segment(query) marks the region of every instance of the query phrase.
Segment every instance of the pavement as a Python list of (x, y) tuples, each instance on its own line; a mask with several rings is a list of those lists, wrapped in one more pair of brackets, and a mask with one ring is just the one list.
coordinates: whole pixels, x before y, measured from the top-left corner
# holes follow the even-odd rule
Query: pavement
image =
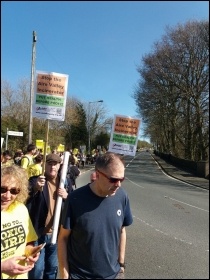
[(179, 180), (190, 184), (201, 188), (208, 189), (209, 191), (209, 179), (206, 179), (202, 177), (199, 177), (189, 172), (171, 164), (163, 159), (153, 154), (151, 154), (151, 155), (164, 172), (170, 176)]

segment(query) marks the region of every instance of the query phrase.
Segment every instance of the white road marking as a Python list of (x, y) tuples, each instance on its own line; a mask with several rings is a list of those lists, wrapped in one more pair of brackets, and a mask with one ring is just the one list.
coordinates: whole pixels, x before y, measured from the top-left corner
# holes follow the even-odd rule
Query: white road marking
[(145, 188), (144, 187), (134, 182), (129, 179), (127, 178), (129, 177), (125, 177), (126, 179), (127, 180), (133, 184), (141, 188)]
[[(154, 230), (160, 233), (161, 234), (166, 235), (164, 236), (169, 236), (169, 234), (160, 230), (156, 228), (155, 229), (154, 226), (139, 218), (135, 216), (132, 217), (135, 218), (146, 225), (152, 228), (154, 228)], [(176, 237), (177, 236), (173, 236), (174, 239), (178, 241), (182, 242), (189, 245), (193, 245), (193, 243), (186, 240), (181, 239)], [(210, 250), (206, 249), (205, 252), (207, 252)], [(194, 246), (196, 246), (195, 244)]]

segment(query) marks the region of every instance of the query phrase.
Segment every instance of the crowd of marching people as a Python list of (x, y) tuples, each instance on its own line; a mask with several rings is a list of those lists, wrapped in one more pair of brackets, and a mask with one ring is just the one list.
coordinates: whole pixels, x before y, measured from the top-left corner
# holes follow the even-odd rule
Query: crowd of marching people
[[(35, 148), (37, 147), (33, 144), (29, 144), (25, 152), (24, 153), (22, 149), (18, 149), (14, 152), (7, 150), (1, 153), (1, 166), (8, 166), (14, 164), (18, 165), (28, 170), (29, 176), (41, 174), (41, 170), (43, 161), (43, 155), (42, 150)], [(96, 160), (101, 153), (98, 149), (94, 149), (91, 154), (87, 154), (87, 155), (83, 152), (79, 152), (75, 154), (72, 150), (69, 150), (70, 154), (70, 158), (69, 163), (71, 166), (71, 160), (73, 157), (75, 162), (74, 164), (79, 168), (84, 168), (86, 165), (93, 164), (97, 161)], [(53, 149), (52, 154), (58, 154), (63, 160), (63, 152), (58, 152), (54, 150)], [(27, 169), (29, 168), (30, 170)]]
[[(126, 234), (125, 227), (132, 223), (132, 218), (128, 196), (120, 186), (124, 179), (124, 161), (119, 155), (107, 152), (100, 155), (97, 149), (94, 155), (95, 170), (90, 175), (90, 182), (77, 189), (76, 181), (81, 172), (80, 168), (84, 168), (85, 164), (89, 164), (84, 153), (75, 155), (70, 151), (67, 167), (64, 175), (62, 167), (65, 161), (64, 154), (55, 151), (44, 156), (40, 150), (33, 144), (29, 144), (25, 152), (20, 149), (13, 154), (9, 150), (5, 150), (1, 156), (1, 231), (2, 235), (1, 246), (1, 279), (57, 279), (59, 270), (60, 279), (117, 279), (121, 278), (125, 268), (125, 256)], [(57, 205), (59, 198), (61, 199), (61, 207), (59, 215), (59, 229), (56, 235), (57, 242), (53, 243), (52, 239), (58, 212)], [(117, 213), (112, 211), (118, 206)]]

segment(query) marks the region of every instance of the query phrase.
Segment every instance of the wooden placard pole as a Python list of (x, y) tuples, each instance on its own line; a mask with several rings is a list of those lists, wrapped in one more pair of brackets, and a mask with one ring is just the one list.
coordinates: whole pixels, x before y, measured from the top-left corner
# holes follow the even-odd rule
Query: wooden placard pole
[(49, 121), (47, 118), (46, 123), (46, 139), (44, 147), (43, 163), (42, 168), (42, 175), (44, 175), (45, 171), (46, 156), (48, 143), (48, 139), (49, 127)]

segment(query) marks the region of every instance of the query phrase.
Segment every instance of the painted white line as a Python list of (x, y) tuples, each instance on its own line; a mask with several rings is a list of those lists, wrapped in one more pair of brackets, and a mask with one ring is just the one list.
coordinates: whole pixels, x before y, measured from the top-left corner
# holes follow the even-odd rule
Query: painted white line
[(138, 184), (137, 184), (126, 177), (125, 176), (126, 180), (127, 180), (133, 184), (141, 188), (145, 188), (144, 187)]
[(178, 200), (172, 198), (167, 196), (165, 196), (165, 198), (169, 198), (170, 199), (178, 202), (186, 205), (200, 210), (204, 211), (209, 213), (209, 210), (206, 210), (192, 205)]
[[(156, 228), (152, 225), (141, 219), (133, 215), (133, 219), (134, 218), (145, 224), (145, 225), (150, 227), (154, 229), (157, 232), (166, 236), (170, 236), (171, 235), (167, 233), (160, 230)], [(179, 238), (175, 237), (177, 236), (171, 236), (175, 239), (173, 240), (178, 240), (176, 241), (182, 242), (189, 245), (194, 245), (195, 247), (199, 247), (198, 246), (189, 241)], [(206, 249), (205, 252), (207, 252), (210, 250)]]

